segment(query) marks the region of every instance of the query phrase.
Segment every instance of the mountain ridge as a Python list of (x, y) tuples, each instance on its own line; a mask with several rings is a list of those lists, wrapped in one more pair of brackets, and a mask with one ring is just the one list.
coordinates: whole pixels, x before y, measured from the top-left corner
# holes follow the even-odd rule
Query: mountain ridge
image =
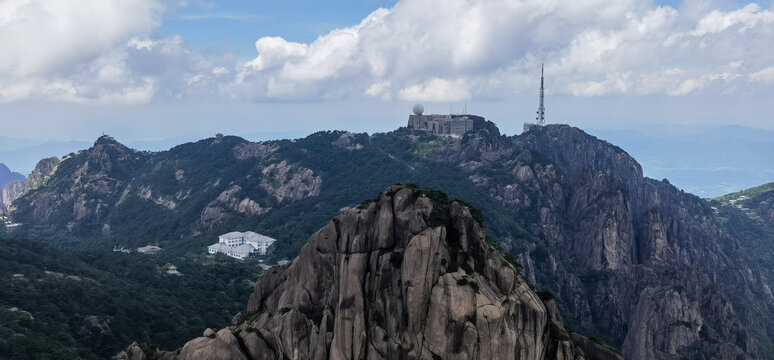
[[(639, 359), (689, 356), (707, 348), (721, 358), (758, 358), (758, 350), (772, 349), (765, 324), (773, 323), (770, 311), (774, 299), (765, 293), (769, 271), (746, 259), (745, 243), (729, 235), (705, 200), (683, 192), (666, 182), (643, 177), (641, 166), (623, 150), (569, 126), (551, 125), (513, 137), (501, 136), (493, 124), (456, 139), (431, 136), (403, 128), (390, 133), (368, 135), (343, 132), (318, 132), (303, 139), (255, 143), (229, 136), (206, 139), (157, 153), (121, 152), (107, 153), (101, 143), (62, 162), (44, 185), (13, 203), (19, 210), (13, 214), (25, 234), (53, 234), (72, 243), (102, 244), (111, 246), (155, 241), (171, 251), (199, 251), (218, 231), (255, 229), (278, 238), (272, 257), (294, 256), (306, 238), (344, 207), (353, 207), (362, 199), (396, 182), (418, 182), (470, 201), (482, 211), (489, 236), (518, 258), (529, 281), (555, 293), (557, 305), (568, 324), (584, 332), (598, 334), (612, 345), (622, 347), (625, 358)], [(682, 316), (672, 318), (652, 318), (650, 305), (657, 299)], [(147, 230), (140, 240), (134, 235), (139, 227)], [(119, 171), (124, 165), (131, 177)]]

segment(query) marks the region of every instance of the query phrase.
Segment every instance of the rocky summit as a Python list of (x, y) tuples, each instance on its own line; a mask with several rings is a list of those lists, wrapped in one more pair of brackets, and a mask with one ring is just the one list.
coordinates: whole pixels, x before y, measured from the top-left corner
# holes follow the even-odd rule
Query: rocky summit
[(135, 343), (117, 356), (121, 359), (492, 359), (621, 359), (617, 353), (566, 329), (550, 296), (539, 296), (531, 290), (515, 261), (507, 260), (486, 238), (478, 211), (437, 191), (417, 189), (413, 186), (397, 185), (390, 187), (376, 199), (344, 211), (312, 236), (292, 264), (274, 268), (262, 276), (249, 300), (246, 315), (238, 314), (230, 326), (217, 331), (207, 329), (202, 336), (188, 342), (176, 352), (157, 351), (147, 356)]

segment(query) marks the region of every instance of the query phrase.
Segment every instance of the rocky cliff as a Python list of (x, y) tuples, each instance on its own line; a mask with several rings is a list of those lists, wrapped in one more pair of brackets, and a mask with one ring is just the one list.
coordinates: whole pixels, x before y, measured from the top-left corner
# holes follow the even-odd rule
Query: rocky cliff
[(757, 204), (757, 211), (758, 215), (765, 221), (771, 224), (774, 224), (774, 190), (761, 195), (754, 200), (759, 200)]
[[(247, 306), (247, 315), (235, 317), (233, 325), (216, 332), (208, 329), (202, 337), (189, 341), (176, 353), (158, 352), (150, 358), (177, 359), (585, 359), (621, 359), (617, 354), (582, 337), (567, 332), (552, 300), (543, 301), (529, 288), (516, 266), (503, 258), (501, 253), (485, 241), (485, 235), (480, 223), (474, 219), (469, 208), (437, 191), (423, 191), (404, 186), (392, 186), (375, 200), (347, 210), (313, 235), (292, 264), (271, 270), (259, 280)], [(145, 359), (144, 354), (134, 344), (119, 356), (124, 359)]]
[(7, 215), (12, 204), (16, 199), (22, 195), (25, 187), (25, 181), (21, 180), (13, 180), (0, 190), (0, 215)]
[(46, 158), (39, 161), (27, 179), (24, 191), (25, 193), (38, 188), (44, 184), (53, 173), (60, 162), (59, 157), (49, 157), (51, 158)]
[[(622, 346), (626, 359), (660, 359), (685, 358), (706, 351), (721, 359), (755, 358), (759, 353), (739, 318), (754, 326), (749, 317), (769, 317), (768, 311), (754, 310), (756, 301), (765, 302), (765, 279), (753, 272), (745, 261), (737, 240), (729, 236), (714, 217), (708, 204), (698, 197), (684, 193), (664, 181), (656, 181), (643, 177), (640, 165), (621, 149), (592, 137), (575, 128), (553, 125), (531, 131), (514, 139), (516, 158), (503, 158), (500, 165), (511, 170), (512, 177), (504, 182), (480, 172), (473, 172), (479, 183), (517, 215), (536, 214), (535, 221), (526, 225), (537, 240), (530, 240), (520, 258), (542, 279), (539, 283), (554, 283), (550, 287), (558, 293), (562, 304), (583, 327), (606, 333), (606, 338)], [(514, 247), (525, 247), (514, 240)]]

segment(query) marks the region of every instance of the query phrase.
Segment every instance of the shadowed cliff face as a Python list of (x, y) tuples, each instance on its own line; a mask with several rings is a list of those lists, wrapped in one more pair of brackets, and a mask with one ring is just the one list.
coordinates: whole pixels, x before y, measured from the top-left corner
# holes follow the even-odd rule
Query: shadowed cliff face
[[(494, 184), (483, 178), (480, 183), (491, 188), (490, 193), (508, 193), (502, 199), (517, 215), (532, 212), (540, 213), (539, 219), (531, 225), (530, 232), (541, 240), (519, 257), (527, 266), (528, 276), (537, 272), (549, 276), (563, 304), (585, 328), (596, 329), (621, 342), (625, 357), (632, 359), (671, 359), (711, 353), (715, 358), (730, 359), (757, 357), (756, 347), (739, 321), (739, 309), (748, 320), (757, 294), (763, 294), (765, 279), (755, 277), (744, 261), (736, 240), (730, 237), (713, 217), (708, 204), (695, 196), (684, 193), (669, 184), (643, 177), (641, 167), (622, 150), (568, 126), (548, 126), (512, 139), (517, 153), (513, 159), (503, 158), (503, 167), (513, 169), (511, 184)], [(537, 246), (549, 250), (534, 251)], [(728, 298), (735, 300), (736, 309)]]
[[(235, 325), (188, 342), (178, 354), (158, 353), (154, 357), (186, 359), (240, 358), (253, 359), (584, 359), (584, 349), (598, 355), (593, 358), (620, 359), (618, 355), (577, 335), (568, 334), (552, 301), (543, 302), (526, 284), (516, 268), (505, 260), (498, 251), (484, 241), (484, 231), (465, 206), (449, 200), (437, 192), (426, 193), (403, 186), (392, 186), (376, 200), (345, 211), (311, 237), (297, 258), (289, 265), (271, 270), (261, 278), (249, 300), (247, 316), (234, 318)], [(129, 359), (137, 359), (131, 347), (121, 355)]]

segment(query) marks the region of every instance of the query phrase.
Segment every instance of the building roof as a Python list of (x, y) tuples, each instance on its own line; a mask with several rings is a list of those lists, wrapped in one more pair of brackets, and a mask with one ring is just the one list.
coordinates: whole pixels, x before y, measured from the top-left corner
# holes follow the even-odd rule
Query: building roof
[(216, 243), (207, 247), (220, 252), (227, 253), (236, 253), (248, 255), (256, 250), (251, 244), (246, 244), (234, 247), (221, 243)]
[(276, 239), (251, 231), (241, 232), (237, 231), (233, 231), (219, 236), (219, 238), (229, 239), (233, 239), (244, 238), (245, 241), (262, 242), (266, 241), (271, 242), (277, 241)]
[(232, 253), (236, 253), (248, 255), (252, 252), (256, 250), (255, 249), (252, 245), (248, 244), (244, 244), (246, 245), (235, 246), (237, 247), (231, 247), (230, 250)]
[(219, 251), (225, 251), (230, 248), (228, 245), (219, 242), (212, 245), (208, 246), (209, 249), (211, 249)]
[(231, 239), (237, 238), (241, 238), (245, 235), (241, 232), (235, 231), (218, 236), (221, 237)]
[(276, 239), (260, 234), (250, 231), (244, 233), (244, 237), (246, 241), (263, 242), (269, 242), (271, 243), (276, 241)]
[(141, 252), (149, 252), (160, 251), (161, 249), (160, 247), (152, 245), (146, 245), (148, 246), (138, 248), (138, 251)]

